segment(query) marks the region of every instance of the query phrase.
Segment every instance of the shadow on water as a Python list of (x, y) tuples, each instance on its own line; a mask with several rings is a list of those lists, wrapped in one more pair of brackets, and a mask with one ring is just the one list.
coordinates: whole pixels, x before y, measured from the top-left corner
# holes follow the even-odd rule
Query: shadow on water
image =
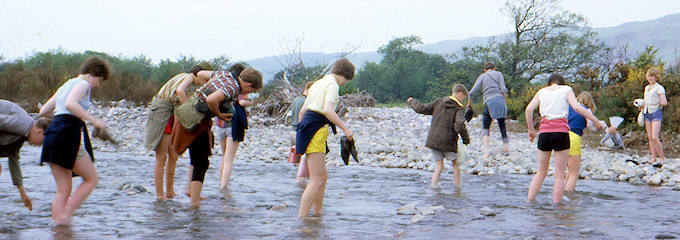
[[(0, 239), (99, 239), (122, 238), (146, 239), (248, 239), (264, 237), (290, 239), (309, 238), (316, 239), (467, 238), (501, 239), (548, 238), (572, 239), (576, 238), (637, 239), (680, 237), (680, 193), (666, 188), (633, 185), (615, 182), (582, 180), (575, 192), (566, 193), (563, 205), (552, 205), (552, 177), (547, 178), (535, 203), (524, 203), (531, 175), (499, 175), (482, 176), (462, 174), (462, 189), (454, 188), (451, 173), (444, 173), (439, 189), (429, 189), (429, 172), (406, 169), (373, 168), (355, 165), (344, 167), (328, 166), (329, 176), (324, 203), (324, 215), (301, 219), (297, 218), (299, 200), (303, 189), (295, 183), (296, 167), (288, 163), (268, 163), (237, 160), (228, 190), (219, 190), (218, 174), (219, 156), (212, 156), (203, 191), (205, 198), (198, 209), (189, 209), (189, 198), (182, 194), (169, 201), (156, 201), (153, 183), (153, 157), (128, 156), (112, 153), (98, 153), (97, 167), (100, 175), (100, 184), (76, 212), (71, 226), (52, 226), (50, 215), (50, 205), (54, 196), (54, 183), (48, 167), (40, 167), (29, 161), (22, 162), (26, 190), (33, 200), (34, 210), (30, 212), (22, 207), (18, 194), (5, 175), (0, 178), (0, 197), (3, 207), (0, 213)], [(443, 206), (444, 210), (437, 211), (418, 223), (411, 223), (412, 215), (397, 215), (397, 208), (411, 203), (421, 210), (427, 207)], [(180, 158), (176, 175), (176, 192), (182, 193), (186, 185), (188, 158)], [(22, 154), (22, 159), (36, 159), (40, 151), (29, 148)], [(495, 214), (487, 216), (480, 214), (481, 207), (490, 207)], [(81, 181), (74, 177), (74, 186)]]

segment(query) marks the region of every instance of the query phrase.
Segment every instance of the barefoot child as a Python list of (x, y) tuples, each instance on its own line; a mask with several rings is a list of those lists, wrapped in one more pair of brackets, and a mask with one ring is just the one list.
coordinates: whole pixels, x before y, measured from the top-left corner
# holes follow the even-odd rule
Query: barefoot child
[[(85, 121), (91, 121), (95, 128), (102, 129), (107, 128), (104, 122), (88, 113), (87, 109), (91, 106), (90, 95), (92, 88), (96, 87), (109, 77), (110, 71), (106, 62), (98, 57), (89, 57), (81, 66), (79, 75), (65, 82), (43, 106), (40, 110), (40, 116), (46, 116), (54, 112), (54, 120), (44, 132), (44, 140), (41, 158), (41, 163), (48, 162), (57, 186), (56, 194), (51, 209), (53, 220), (58, 224), (68, 224), (73, 213), (94, 189), (98, 181), (98, 175), (93, 160), (92, 151)], [(83, 180), (71, 197), (73, 174), (81, 176)]]
[(467, 97), (468, 93), (467, 89), (461, 84), (455, 84), (452, 89), (452, 95), (447, 97), (440, 98), (426, 105), (419, 102), (411, 98), (407, 98), (407, 103), (418, 113), (428, 115), (432, 115), (432, 120), (428, 135), (426, 142), (426, 147), (431, 148), (433, 160), (437, 163), (433, 173), (430, 186), (434, 188), (438, 186), (439, 179), (444, 168), (443, 162), (444, 158), (451, 160), (454, 168), (454, 182), (457, 187), (461, 186), (460, 171), (457, 165), (458, 139), (458, 135), (460, 135), (465, 145), (469, 144), (470, 140), (465, 124), (465, 110), (461, 102)]
[(326, 141), (328, 134), (329, 126), (335, 131), (335, 126), (340, 127), (344, 132), (348, 140), (353, 139), (353, 134), (335, 111), (335, 107), (339, 102), (339, 86), (345, 84), (354, 77), (355, 66), (346, 58), (342, 58), (333, 63), (331, 73), (318, 80), (310, 87), (308, 96), (305, 101), (300, 111), (299, 116), (300, 122), (298, 126), (296, 138), (296, 153), (307, 155), (307, 164), (310, 175), (310, 180), (303, 193), (300, 202), (300, 206), (298, 217), (306, 217), (313, 206), (313, 214), (321, 214), (322, 212), (325, 187), (328, 177), (325, 163), (325, 158), (327, 151), (327, 146)]
[[(310, 82), (305, 83), (303, 93), (302, 95), (297, 97), (292, 101), (290, 106), (286, 114), (286, 122), (292, 126), (291, 130), (289, 134), (291, 143), (291, 146), (295, 146), (295, 141), (297, 133), (297, 126), (299, 122), (299, 113), (305, 101), (308, 94), (309, 89), (314, 82), (310, 80)], [(300, 184), (304, 183), (304, 180), (309, 178), (309, 173), (306, 162), (305, 158), (301, 157), (299, 162), (297, 174), (296, 179), (296, 183)]]
[(528, 202), (533, 202), (540, 189), (548, 171), (551, 153), (555, 151), (555, 181), (553, 191), (553, 203), (557, 204), (561, 203), (565, 187), (565, 171), (569, 154), (570, 141), (569, 136), (569, 127), (567, 119), (570, 105), (579, 114), (592, 121), (597, 129), (603, 128), (600, 120), (578, 103), (571, 87), (567, 86), (563, 77), (560, 74), (554, 73), (549, 77), (548, 86), (539, 90), (528, 105), (525, 111), (529, 138), (532, 142), (536, 138), (536, 134), (534, 130), (533, 115), (534, 110), (538, 108), (542, 119), (539, 127), (538, 146), (537, 156), (538, 160), (538, 170), (531, 182), (528, 193)]

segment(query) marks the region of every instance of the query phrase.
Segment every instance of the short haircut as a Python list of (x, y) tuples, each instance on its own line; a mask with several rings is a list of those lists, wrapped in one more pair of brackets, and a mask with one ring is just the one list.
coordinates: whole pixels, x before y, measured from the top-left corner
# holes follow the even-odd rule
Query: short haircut
[(252, 87), (256, 89), (260, 89), (262, 86), (262, 76), (260, 72), (252, 68), (246, 68), (239, 74), (238, 78), (246, 82), (252, 83)]
[(212, 65), (205, 61), (201, 61), (196, 65), (193, 66), (190, 71), (194, 76), (197, 76), (197, 73), (202, 70), (205, 70), (212, 71), (213, 69)]
[(334, 62), (331, 72), (332, 73), (334, 73), (344, 77), (348, 80), (352, 80), (354, 76), (355, 66), (346, 58), (342, 58)]
[(484, 62), (483, 68), (484, 66), (484, 70), (493, 69), (495, 68), (495, 65), (491, 62), (486, 62), (485, 64)]
[(36, 119), (34, 123), (35, 127), (42, 130), (46, 130), (49, 125), (51, 124), (52, 120), (53, 119), (43, 117), (39, 117), (41, 118)]
[(465, 93), (466, 97), (468, 95), (468, 91), (466, 87), (464, 85), (460, 84), (457, 84), (452, 87), (452, 93), (454, 94), (462, 92)]
[(110, 75), (110, 69), (107, 63), (103, 59), (93, 56), (86, 59), (82, 64), (80, 68), (80, 74), (89, 74), (96, 77), (102, 77), (102, 80), (107, 80)]
[(233, 76), (239, 76), (245, 69), (245, 67), (240, 63), (236, 63), (232, 65), (228, 70), (232, 75)]
[(566, 81), (563, 76), (557, 73), (552, 73), (549, 77), (547, 86), (548, 85), (549, 86), (555, 83), (556, 83), (559, 85), (566, 85)]
[(309, 81), (305, 83), (304, 88), (306, 90), (307, 90), (313, 85), (315, 81)]
[(577, 97), (577, 101), (590, 109), (594, 112), (595, 112), (597, 108), (594, 102), (594, 100), (590, 92), (586, 91), (582, 91)]
[(651, 67), (653, 68), (648, 69), (646, 75), (650, 75), (654, 76), (657, 82), (661, 81), (661, 74), (660, 70), (656, 67)]

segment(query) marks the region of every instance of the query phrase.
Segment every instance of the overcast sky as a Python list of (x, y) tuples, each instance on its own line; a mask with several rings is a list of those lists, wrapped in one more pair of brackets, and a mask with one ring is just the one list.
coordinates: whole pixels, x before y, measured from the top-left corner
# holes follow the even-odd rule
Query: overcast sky
[[(157, 62), (161, 59), (176, 59), (180, 54), (207, 60), (224, 54), (232, 60), (248, 60), (286, 53), (282, 46), (302, 37), (302, 50), (307, 52), (318, 51), (328, 53), (341, 51), (347, 46), (360, 46), (358, 52), (375, 51), (394, 37), (412, 35), (420, 36), (425, 44), (446, 40), (495, 35), (510, 32), (512, 26), (510, 20), (499, 11), (505, 0), (425, 0), (417, 1), (395, 0), (346, 0), (228, 1), (152, 1), (138, 0), (90, 1), (32, 1), (0, 0), (0, 53), (5, 61), (24, 58), (34, 52), (61, 48), (68, 51), (92, 50), (130, 57), (143, 54)], [(564, 8), (587, 17), (592, 27), (610, 27), (633, 21), (645, 21), (680, 12), (680, 0), (567, 0), (560, 3)]]

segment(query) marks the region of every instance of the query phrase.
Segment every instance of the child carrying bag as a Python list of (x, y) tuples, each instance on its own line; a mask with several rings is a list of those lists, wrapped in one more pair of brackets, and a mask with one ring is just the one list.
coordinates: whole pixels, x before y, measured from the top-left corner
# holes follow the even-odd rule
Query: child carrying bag
[(174, 110), (174, 114), (184, 128), (188, 131), (192, 130), (199, 124), (200, 124), (206, 115), (207, 114), (201, 112), (197, 110), (196, 106), (200, 100), (197, 94), (193, 94), (186, 102), (182, 104)]

